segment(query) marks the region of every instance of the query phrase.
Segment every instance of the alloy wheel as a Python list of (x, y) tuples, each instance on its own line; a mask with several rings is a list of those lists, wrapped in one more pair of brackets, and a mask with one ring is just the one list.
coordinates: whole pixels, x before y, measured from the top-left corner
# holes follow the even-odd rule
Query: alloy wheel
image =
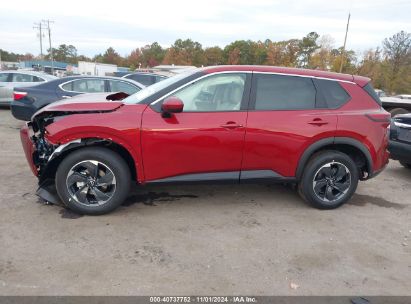
[(112, 198), (116, 189), (116, 179), (112, 170), (106, 165), (101, 162), (93, 160), (85, 160), (73, 166), (67, 175), (66, 184), (68, 191), (72, 199), (81, 204), (87, 206), (102, 205)]
[(325, 202), (334, 202), (343, 197), (347, 193), (350, 188), (351, 184), (351, 174), (348, 168), (344, 164), (337, 162), (331, 162), (324, 165), (318, 170), (314, 176), (313, 183), (313, 189), (316, 196), (320, 199)]

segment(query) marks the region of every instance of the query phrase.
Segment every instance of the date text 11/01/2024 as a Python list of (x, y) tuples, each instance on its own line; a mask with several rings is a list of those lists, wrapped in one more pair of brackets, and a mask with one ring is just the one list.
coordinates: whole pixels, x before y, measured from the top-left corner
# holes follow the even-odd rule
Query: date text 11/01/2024
[(150, 303), (256, 303), (257, 301), (256, 297), (242, 296), (234, 296), (230, 297), (220, 296), (196, 296), (192, 297), (188, 296), (165, 296), (163, 297), (150, 297)]

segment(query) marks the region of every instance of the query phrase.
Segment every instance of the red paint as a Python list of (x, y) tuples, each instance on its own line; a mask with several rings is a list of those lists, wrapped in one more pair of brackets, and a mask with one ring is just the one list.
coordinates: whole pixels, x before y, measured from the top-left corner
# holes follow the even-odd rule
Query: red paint
[(179, 98), (172, 96), (165, 99), (162, 105), (162, 108), (163, 112), (172, 113), (177, 113), (182, 112), (184, 107), (184, 103)]
[[(167, 117), (143, 104), (132, 105), (119, 102), (65, 102), (50, 104), (44, 111), (76, 111), (80, 112), (95, 111), (100, 113), (87, 113), (67, 115), (47, 126), (46, 138), (50, 143), (58, 145), (82, 138), (101, 138), (111, 140), (127, 149), (134, 160), (139, 183), (183, 174), (248, 170), (265, 170), (270, 169), (286, 177), (295, 176), (299, 160), (306, 149), (312, 144), (323, 138), (338, 137), (349, 137), (359, 141), (369, 150), (373, 163), (373, 170), (381, 170), (388, 161), (387, 144), (387, 122), (383, 121), (390, 116), (360, 87), (368, 83), (368, 78), (326, 72), (277, 67), (255, 66), (219, 66), (202, 69), (206, 73), (229, 71), (258, 71), (337, 79), (353, 98), (339, 109), (325, 109), (274, 111), (242, 111), (199, 113), (191, 112), (174, 113)], [(31, 158), (34, 148), (29, 138), (27, 127), (21, 130), (22, 143), (33, 173), (38, 174)], [(170, 105), (172, 109), (182, 106), (170, 98)]]

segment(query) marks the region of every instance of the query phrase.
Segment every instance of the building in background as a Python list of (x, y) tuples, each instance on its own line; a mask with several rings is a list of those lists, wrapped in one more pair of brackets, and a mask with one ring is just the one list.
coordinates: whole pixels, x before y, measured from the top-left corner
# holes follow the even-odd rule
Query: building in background
[(56, 75), (61, 75), (66, 74), (68, 70), (73, 71), (74, 68), (76, 68), (76, 65), (71, 64), (63, 62), (56, 61), (50, 62), (52, 61), (42, 60), (31, 60), (29, 61), (21, 61), (19, 64), (19, 69), (26, 69), (38, 71), (43, 71), (49, 74), (52, 74), (52, 68), (53, 66), (55, 76)]
[(117, 73), (117, 65), (100, 63), (92, 62), (79, 61), (78, 64), (78, 73), (82, 75), (100, 76), (113, 75), (116, 71)]

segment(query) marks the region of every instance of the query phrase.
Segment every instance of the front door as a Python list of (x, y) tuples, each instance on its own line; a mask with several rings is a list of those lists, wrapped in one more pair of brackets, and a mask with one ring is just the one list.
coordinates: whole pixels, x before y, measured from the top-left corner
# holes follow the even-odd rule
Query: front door
[(171, 117), (163, 117), (159, 110), (162, 100), (148, 107), (143, 114), (142, 129), (142, 150), (145, 181), (192, 181), (215, 180), (238, 180), (241, 166), (247, 114), (246, 110), (248, 101), (250, 77), (243, 73), (221, 73), (209, 75), (194, 81), (170, 95), (180, 98), (184, 104), (184, 110), (180, 113), (171, 114)]

